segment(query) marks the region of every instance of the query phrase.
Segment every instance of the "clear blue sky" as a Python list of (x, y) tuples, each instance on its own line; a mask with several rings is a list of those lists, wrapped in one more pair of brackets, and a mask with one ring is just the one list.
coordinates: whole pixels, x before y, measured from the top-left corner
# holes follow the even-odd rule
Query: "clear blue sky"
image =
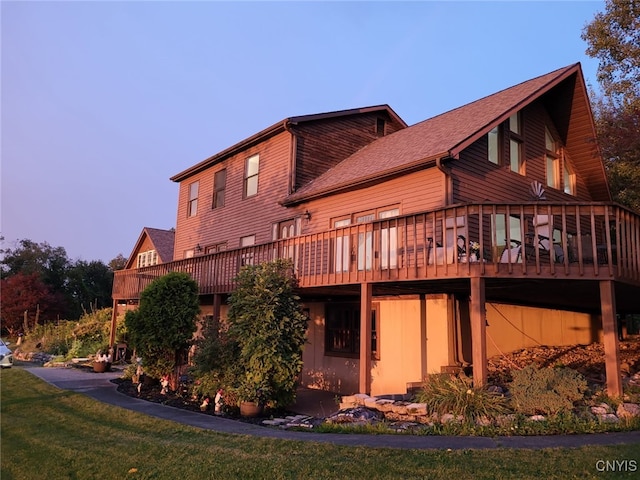
[(603, 1), (493, 2), (140, 2), (1, 2), (1, 231), (6, 249), (22, 238), (64, 247), (71, 259), (110, 261), (119, 253), (128, 257), (143, 227), (168, 228), (175, 226), (178, 188), (169, 177), (287, 117), (387, 103), (410, 125), (520, 82), (580, 61), (587, 81), (596, 87), (597, 62), (587, 57), (580, 31), (604, 5)]

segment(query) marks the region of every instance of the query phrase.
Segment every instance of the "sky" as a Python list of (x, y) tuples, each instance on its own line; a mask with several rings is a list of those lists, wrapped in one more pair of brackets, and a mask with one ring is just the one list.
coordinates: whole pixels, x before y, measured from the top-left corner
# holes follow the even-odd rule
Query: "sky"
[(410, 125), (556, 69), (581, 61), (586, 82), (596, 88), (597, 61), (588, 57), (581, 33), (597, 12), (604, 11), (604, 1), (471, 1), (241, 2), (93, 1), (6, 1), (0, 1), (0, 122), (1, 188), (0, 233), (4, 238), (2, 248), (14, 248), (17, 240), (26, 239), (65, 248), (69, 259), (108, 262), (119, 254), (128, 257), (144, 227), (170, 229), (176, 224), (178, 185), (168, 178), (287, 117), (386, 104)]

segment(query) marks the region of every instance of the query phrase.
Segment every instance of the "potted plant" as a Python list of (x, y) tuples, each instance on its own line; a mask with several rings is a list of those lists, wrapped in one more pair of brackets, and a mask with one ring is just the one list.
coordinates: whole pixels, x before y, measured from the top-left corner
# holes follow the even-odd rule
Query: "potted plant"
[(98, 350), (98, 351), (93, 362), (93, 368), (94, 372), (98, 373), (102, 373), (110, 371), (112, 358), (111, 359), (111, 354), (103, 354), (103, 350)]
[(269, 388), (263, 383), (256, 381), (248, 374), (242, 381), (236, 391), (241, 416), (248, 417), (255, 417), (261, 415), (267, 402), (269, 399)]

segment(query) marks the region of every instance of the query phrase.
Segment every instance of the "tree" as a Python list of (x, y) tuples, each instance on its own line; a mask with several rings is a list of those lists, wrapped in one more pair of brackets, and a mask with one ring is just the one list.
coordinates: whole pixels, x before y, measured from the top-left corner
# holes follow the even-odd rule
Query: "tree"
[(7, 330), (12, 337), (25, 328), (24, 323), (25, 312), (27, 312), (27, 319), (31, 327), (35, 323), (37, 312), (41, 312), (44, 317), (57, 301), (40, 278), (38, 273), (26, 274), (22, 272), (0, 280), (0, 288), (2, 292), (2, 301), (0, 305), (0, 316), (2, 320), (2, 328)]
[(296, 380), (303, 366), (302, 353), (307, 327), (307, 319), (302, 310), (300, 300), (295, 294), (296, 281), (291, 273), (292, 267), (291, 261), (282, 259), (257, 265), (244, 266), (236, 278), (238, 288), (230, 295), (228, 316), (229, 334), (237, 343), (240, 349), (238, 362), (245, 372), (240, 381), (240, 399), (251, 401), (269, 401), (273, 407), (285, 407), (295, 400)]
[(640, 212), (640, 109), (633, 111), (620, 109), (604, 98), (597, 98), (594, 102), (594, 112), (596, 128), (608, 178), (614, 201)]
[(598, 139), (604, 158), (608, 178), (614, 200), (640, 212), (640, 2), (633, 0), (607, 0), (605, 4), (605, 12), (597, 14), (592, 22), (585, 27), (581, 38), (588, 43), (587, 54), (599, 60), (598, 79), (604, 94), (593, 102)]
[(3, 278), (19, 273), (29, 274), (38, 273), (44, 283), (48, 286), (50, 290), (60, 292), (64, 291), (66, 280), (66, 271), (70, 263), (64, 247), (53, 247), (46, 242), (39, 244), (28, 239), (18, 240), (16, 248), (0, 250), (3, 257), (0, 263), (0, 273)]
[(123, 253), (119, 253), (116, 257), (111, 260), (108, 265), (111, 270), (114, 271), (120, 270), (124, 269), (127, 263), (128, 259), (121, 254)]
[(67, 271), (67, 284), (66, 289), (72, 300), (72, 318), (79, 318), (82, 314), (110, 306), (113, 281), (113, 273), (110, 268), (100, 261), (92, 261), (88, 262), (80, 260), (74, 263)]
[(196, 318), (200, 310), (198, 296), (198, 287), (195, 281), (185, 273), (172, 272), (153, 281), (141, 294), (139, 308), (134, 311), (127, 311), (125, 318), (125, 324), (131, 345), (143, 359), (145, 372), (153, 378), (160, 378), (164, 375), (172, 375), (178, 363), (179, 352), (186, 350), (196, 328)]
[(599, 59), (598, 80), (602, 87), (606, 96), (612, 101), (614, 105), (625, 110), (634, 105), (638, 108), (637, 102), (640, 97), (640, 3), (636, 0), (605, 0), (605, 12), (597, 13), (592, 22), (584, 28), (581, 38), (589, 44), (586, 52), (590, 57)]

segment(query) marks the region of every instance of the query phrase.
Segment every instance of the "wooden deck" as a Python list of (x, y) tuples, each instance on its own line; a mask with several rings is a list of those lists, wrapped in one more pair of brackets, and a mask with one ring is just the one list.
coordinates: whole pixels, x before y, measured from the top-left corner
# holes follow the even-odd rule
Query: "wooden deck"
[(511, 286), (523, 281), (550, 280), (554, 290), (561, 284), (575, 295), (592, 290), (597, 294), (598, 280), (612, 280), (621, 286), (627, 296), (640, 288), (640, 216), (616, 204), (604, 203), (544, 203), (505, 204), (483, 203), (459, 205), (443, 209), (353, 225), (259, 245), (225, 251), (138, 269), (115, 271), (113, 300), (135, 300), (151, 281), (172, 271), (188, 272), (197, 282), (202, 295), (230, 293), (235, 287), (234, 279), (242, 265), (290, 257), (294, 263), (295, 273), (302, 291), (321, 291), (332, 287), (373, 283), (381, 292), (386, 285), (406, 286), (424, 284), (442, 290), (468, 284), (470, 278), (483, 277), (490, 285), (501, 286), (506, 296)]

